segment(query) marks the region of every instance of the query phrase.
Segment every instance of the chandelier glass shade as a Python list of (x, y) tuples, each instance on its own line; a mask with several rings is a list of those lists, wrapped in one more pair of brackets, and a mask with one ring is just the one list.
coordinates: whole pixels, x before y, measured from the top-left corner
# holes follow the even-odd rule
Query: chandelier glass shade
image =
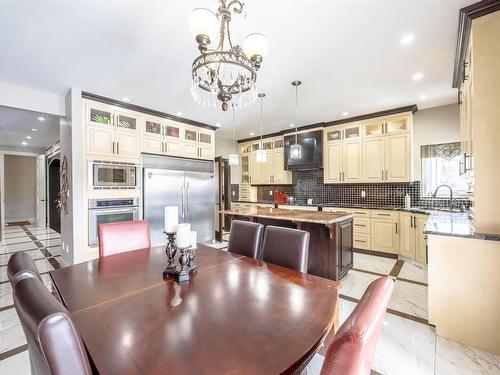
[(256, 161), (261, 163), (267, 161), (267, 152), (263, 147), (263, 141), (262, 143), (263, 135), (263, 100), (266, 95), (265, 93), (259, 93), (258, 96), (260, 99), (260, 143), (259, 148), (256, 152)]
[[(220, 5), (216, 14), (205, 8), (197, 8), (192, 11), (190, 19), (190, 27), (191, 33), (198, 44), (198, 48), (201, 53), (192, 63), (192, 81), (191, 92), (195, 100), (204, 106), (221, 107), (225, 112), (228, 108), (228, 103), (233, 100), (240, 108), (253, 104), (257, 98), (257, 91), (256, 87), (257, 73), (263, 60), (266, 56), (269, 48), (267, 40), (263, 34), (255, 33), (248, 35), (242, 46), (232, 44), (229, 25), (233, 14), (241, 14), (243, 9), (243, 3), (238, 0), (219, 0)], [(215, 39), (218, 32), (219, 42), (216, 48), (210, 50), (209, 46)]]
[(292, 84), (295, 88), (295, 144), (291, 145), (290, 150), (290, 155), (289, 155), (291, 159), (301, 159), (302, 157), (302, 147), (298, 142), (298, 128), (297, 130), (298, 122), (298, 87), (301, 83), (301, 81), (297, 80), (292, 82)]
[(228, 164), (231, 166), (240, 164), (239, 163), (239, 157), (235, 150), (235, 142), (236, 144), (235, 137), (235, 105), (233, 102), (232, 107), (233, 124), (232, 131), (233, 153), (228, 154)]

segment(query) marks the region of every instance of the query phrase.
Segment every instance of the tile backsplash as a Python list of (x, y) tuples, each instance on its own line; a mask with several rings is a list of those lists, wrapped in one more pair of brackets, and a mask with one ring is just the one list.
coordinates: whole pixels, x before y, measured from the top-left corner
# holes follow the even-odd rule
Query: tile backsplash
[[(400, 207), (404, 206), (404, 198), (406, 194), (410, 195), (412, 206), (419, 206), (430, 207), (431, 203), (430, 198), (420, 198), (420, 182), (402, 183), (351, 184), (324, 184), (322, 170), (310, 170), (306, 171), (293, 171), (293, 185), (287, 185), (279, 186), (275, 185), (263, 186), (258, 186), (258, 192), (257, 196), (259, 201), (272, 201), (273, 198), (269, 191), (281, 191), (296, 198), (298, 203), (305, 203), (309, 199), (313, 199), (313, 204), (350, 205), (376, 206), (379, 207)], [(466, 199), (454, 200), (454, 204), (458, 209), (463, 205), (468, 209), (470, 205), (470, 201)], [(445, 199), (436, 199), (433, 207), (449, 206), (449, 200)]]

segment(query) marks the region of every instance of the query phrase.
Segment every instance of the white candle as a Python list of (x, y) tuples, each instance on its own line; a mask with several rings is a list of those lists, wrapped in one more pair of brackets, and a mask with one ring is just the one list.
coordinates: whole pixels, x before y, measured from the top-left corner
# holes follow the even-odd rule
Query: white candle
[(176, 232), (178, 223), (178, 207), (176, 206), (166, 206), (164, 209), (164, 226), (165, 232), (169, 233), (173, 233)]
[(186, 248), (190, 247), (190, 224), (184, 223), (182, 224), (178, 224), (177, 227), (177, 232), (176, 241), (177, 247), (182, 248)]
[(196, 247), (197, 243), (197, 232), (195, 231), (191, 231), (190, 234), (190, 243), (191, 247)]

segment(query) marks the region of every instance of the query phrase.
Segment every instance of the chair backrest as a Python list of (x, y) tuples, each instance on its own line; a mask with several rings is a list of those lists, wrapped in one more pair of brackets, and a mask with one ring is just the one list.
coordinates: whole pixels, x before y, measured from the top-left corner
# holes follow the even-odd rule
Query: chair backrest
[(279, 265), (302, 272), (307, 273), (308, 260), (309, 242), (310, 236), (309, 232), (290, 228), (271, 226), (267, 226), (265, 231), (262, 249), (263, 257), (264, 261)]
[(238, 220), (231, 221), (231, 225), (227, 250), (235, 253), (256, 259), (261, 259), (261, 250), (262, 236), (264, 231), (264, 227), (262, 224)]
[(142, 249), (151, 247), (150, 231), (148, 222), (144, 220), (132, 221), (101, 224), (99, 226), (99, 256), (103, 257), (130, 251)]
[(16, 283), (13, 288), (14, 304), (27, 340), (32, 374), (43, 375), (86, 375), (92, 373), (84, 345), (69, 313), (64, 307), (48, 290), (41, 281), (35, 278), (26, 278)]
[(41, 276), (32, 257), (28, 254), (23, 252), (17, 252), (10, 256), (7, 266), (7, 275), (9, 280), (12, 287), (19, 281), (25, 278), (29, 277), (36, 278), (42, 281)]
[(327, 352), (320, 375), (369, 375), (370, 373), (376, 346), (381, 332), (382, 324), (389, 301), (394, 287), (394, 283), (390, 277), (386, 276), (378, 279), (371, 283), (363, 295), (363, 296), (351, 314), (335, 334)]

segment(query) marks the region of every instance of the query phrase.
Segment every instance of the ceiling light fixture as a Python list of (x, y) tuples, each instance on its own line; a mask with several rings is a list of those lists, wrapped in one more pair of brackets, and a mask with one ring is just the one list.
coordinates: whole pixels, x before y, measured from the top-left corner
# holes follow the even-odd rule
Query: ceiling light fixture
[(415, 39), (414, 35), (410, 34), (407, 34), (409, 35), (405, 35), (400, 41), (400, 44), (405, 45), (405, 46), (411, 44), (414, 40)]
[(39, 130), (35, 128), (30, 129), (34, 132), (37, 132)]
[(220, 127), (221, 125), (221, 123), (216, 123), (215, 126)]
[(412, 77), (412, 80), (416, 81), (420, 80), (425, 77), (424, 76), (421, 72), (419, 72), (415, 73)]
[(290, 123), (289, 125), (290, 127), (294, 127), (296, 125), (294, 123)]
[[(206, 106), (216, 107), (220, 105), (223, 111), (228, 110), (228, 102), (235, 98), (239, 108), (253, 104), (257, 98), (256, 80), (258, 71), (264, 58), (266, 58), (269, 46), (267, 40), (263, 34), (257, 33), (249, 34), (243, 44), (243, 48), (232, 43), (229, 25), (233, 14), (242, 14), (244, 3), (239, 0), (218, 0), (220, 4), (216, 14), (205, 8), (196, 8), (191, 12), (190, 21), (191, 34), (198, 44), (198, 48), (201, 53), (192, 63), (192, 83), (191, 92), (196, 102)], [(215, 49), (208, 49), (209, 44), (215, 40), (218, 33), (219, 43)]]
[(183, 114), (184, 113), (179, 111), (175, 114), (177, 114), (177, 116), (182, 116)]
[(256, 152), (256, 161), (259, 162), (266, 162), (267, 160), (267, 154), (266, 150), (263, 149), (263, 100), (266, 95), (265, 93), (258, 93), (258, 97), (259, 97), (261, 102), (260, 125), (260, 143), (259, 148)]
[(235, 108), (236, 104), (232, 103), (232, 119), (233, 121), (232, 132), (233, 152), (228, 155), (228, 161), (229, 165), (238, 165), (239, 163), (239, 157), (236, 151), (235, 147), (236, 143), (235, 138), (235, 129), (236, 125), (235, 120)]
[(37, 117), (37, 120), (42, 121), (42, 122), (45, 121), (45, 117), (44, 116), (41, 116)]
[(256, 134), (254, 132), (250, 132), (250, 136), (254, 136)]
[(123, 96), (122, 101), (126, 102), (130, 102), (130, 98), (126, 97), (124, 97)]
[(29, 136), (26, 136), (26, 139), (31, 139), (33, 137)]
[[(293, 159), (301, 159), (302, 157), (302, 147), (298, 142), (298, 129), (296, 125), (295, 130), (295, 144), (291, 145), (290, 150), (290, 158)], [(296, 80), (292, 82), (292, 84), (295, 88), (295, 123), (298, 124), (298, 87), (301, 83), (301, 81), (297, 80)]]
[(342, 111), (342, 116), (344, 116), (344, 117), (349, 115), (349, 112), (345, 111), (343, 113)]
[(423, 94), (419, 96), (419, 100), (421, 100), (422, 101), (427, 99), (427, 95)]
[(24, 140), (21, 144), (25, 146), (26, 144), (27, 146), (27, 142), (25, 141)]

